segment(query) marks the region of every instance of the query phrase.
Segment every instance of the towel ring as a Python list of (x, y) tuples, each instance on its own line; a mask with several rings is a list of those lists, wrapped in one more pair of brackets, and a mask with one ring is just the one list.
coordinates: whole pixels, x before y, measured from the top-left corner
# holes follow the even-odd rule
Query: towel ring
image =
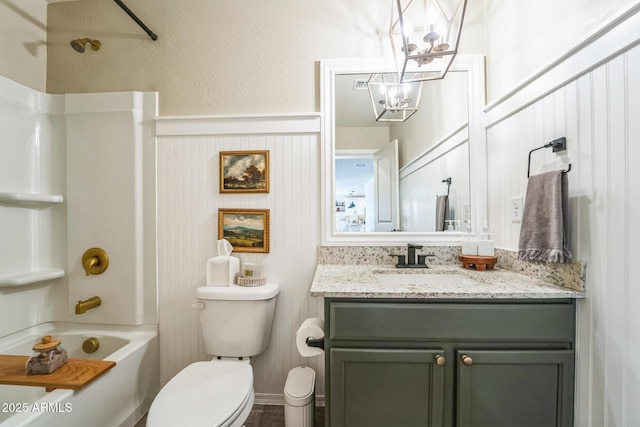
[[(527, 178), (531, 177), (530, 176), (530, 172), (531, 154), (535, 151), (545, 148), (553, 147), (553, 152), (557, 152), (566, 150), (566, 137), (561, 137), (550, 142), (540, 147), (534, 149), (530, 151), (528, 157), (528, 161)], [(568, 173), (571, 169), (571, 165), (569, 162), (567, 170), (561, 171), (564, 173)]]

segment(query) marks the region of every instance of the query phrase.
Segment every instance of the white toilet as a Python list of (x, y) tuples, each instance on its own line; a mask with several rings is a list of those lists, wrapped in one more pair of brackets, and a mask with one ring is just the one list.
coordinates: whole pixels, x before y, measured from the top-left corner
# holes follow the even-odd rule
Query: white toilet
[(254, 403), (253, 372), (248, 358), (264, 351), (269, 343), (279, 286), (274, 283), (261, 286), (245, 287), (233, 285), (228, 287), (198, 287), (197, 292), (199, 315), (206, 352), (214, 358), (210, 361), (193, 363), (182, 370), (162, 388), (154, 400), (149, 411), (146, 426), (151, 427), (175, 426), (204, 427), (241, 427), (248, 416)]

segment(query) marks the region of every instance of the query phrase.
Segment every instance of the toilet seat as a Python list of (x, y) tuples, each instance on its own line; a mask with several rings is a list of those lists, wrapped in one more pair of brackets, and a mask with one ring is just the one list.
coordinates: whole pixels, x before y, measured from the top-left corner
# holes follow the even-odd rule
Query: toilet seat
[(148, 413), (147, 422), (148, 427), (174, 426), (187, 425), (191, 427), (214, 427), (241, 426), (250, 412), (254, 400), (252, 367), (249, 363), (232, 360), (215, 360), (210, 362), (195, 362), (185, 368), (169, 381), (160, 391), (154, 400)]

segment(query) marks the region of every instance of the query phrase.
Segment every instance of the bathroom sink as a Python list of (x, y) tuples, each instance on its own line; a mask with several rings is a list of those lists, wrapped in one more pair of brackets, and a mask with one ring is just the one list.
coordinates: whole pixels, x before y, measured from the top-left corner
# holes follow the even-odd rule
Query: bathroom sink
[(373, 275), (382, 285), (476, 285), (481, 283), (459, 274), (451, 273), (422, 273), (408, 274), (400, 273), (378, 272), (374, 272)]

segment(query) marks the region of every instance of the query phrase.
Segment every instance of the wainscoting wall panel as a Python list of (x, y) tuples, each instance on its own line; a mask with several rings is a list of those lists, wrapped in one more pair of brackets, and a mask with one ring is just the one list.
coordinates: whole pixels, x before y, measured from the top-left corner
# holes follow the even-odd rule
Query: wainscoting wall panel
[[(528, 152), (560, 136), (567, 137), (567, 152), (555, 154), (550, 148), (532, 153), (531, 174), (573, 166), (569, 173), (570, 219), (570, 247), (575, 259), (587, 265), (587, 299), (578, 303), (576, 364), (577, 370), (575, 425), (588, 427), (635, 426), (640, 424), (640, 410), (636, 404), (640, 391), (640, 374), (633, 356), (640, 351), (640, 313), (637, 309), (640, 295), (633, 263), (640, 255), (638, 218), (640, 213), (640, 167), (640, 120), (640, 54), (637, 12), (632, 12), (628, 21), (618, 22), (604, 38), (615, 35), (615, 40), (632, 39), (630, 45), (602, 63), (594, 62), (583, 69), (566, 66), (574, 60), (570, 55), (509, 98), (488, 108), (487, 139), (488, 143), (489, 221), (498, 247), (517, 250), (520, 224), (510, 222), (510, 198), (526, 193)], [(567, 79), (545, 89), (545, 81), (550, 76), (563, 74), (562, 69), (572, 70)], [(596, 40), (576, 49), (575, 55), (583, 58), (604, 41)], [(596, 51), (592, 57), (597, 59), (607, 52)], [(538, 97), (530, 88), (540, 88)]]
[[(321, 358), (309, 359), (300, 356), (295, 346), (295, 331), (306, 317), (322, 317), (322, 299), (308, 297), (316, 263), (316, 251), (319, 244), (319, 124), (298, 128), (282, 124), (280, 133), (253, 126), (259, 119), (238, 124), (235, 135), (225, 127), (224, 134), (216, 134), (216, 127), (196, 135), (175, 135), (171, 133), (188, 133), (188, 129), (174, 132), (165, 129), (166, 123), (158, 121), (158, 222), (159, 308), (161, 379), (162, 385), (188, 364), (198, 360), (206, 360), (196, 309), (191, 306), (195, 301), (195, 289), (206, 284), (206, 261), (216, 254), (218, 208), (257, 208), (270, 210), (270, 254), (233, 253), (243, 262), (264, 262), (266, 278), (280, 286), (271, 341), (266, 352), (252, 359), (257, 401), (282, 403), (284, 382), (289, 369), (306, 364), (317, 371), (317, 393), (323, 396), (323, 362)], [(270, 192), (266, 194), (219, 194), (219, 151), (270, 150)], [(202, 118), (201, 122), (217, 123), (217, 119)]]
[(450, 219), (460, 220), (461, 231), (465, 229), (464, 206), (470, 207), (469, 157), (468, 132), (465, 126), (425, 155), (417, 158), (406, 167), (401, 169), (399, 183), (400, 191), (400, 222), (402, 231), (435, 231), (435, 201), (437, 196), (447, 194), (447, 184), (441, 181), (451, 177), (451, 184), (449, 194)]

